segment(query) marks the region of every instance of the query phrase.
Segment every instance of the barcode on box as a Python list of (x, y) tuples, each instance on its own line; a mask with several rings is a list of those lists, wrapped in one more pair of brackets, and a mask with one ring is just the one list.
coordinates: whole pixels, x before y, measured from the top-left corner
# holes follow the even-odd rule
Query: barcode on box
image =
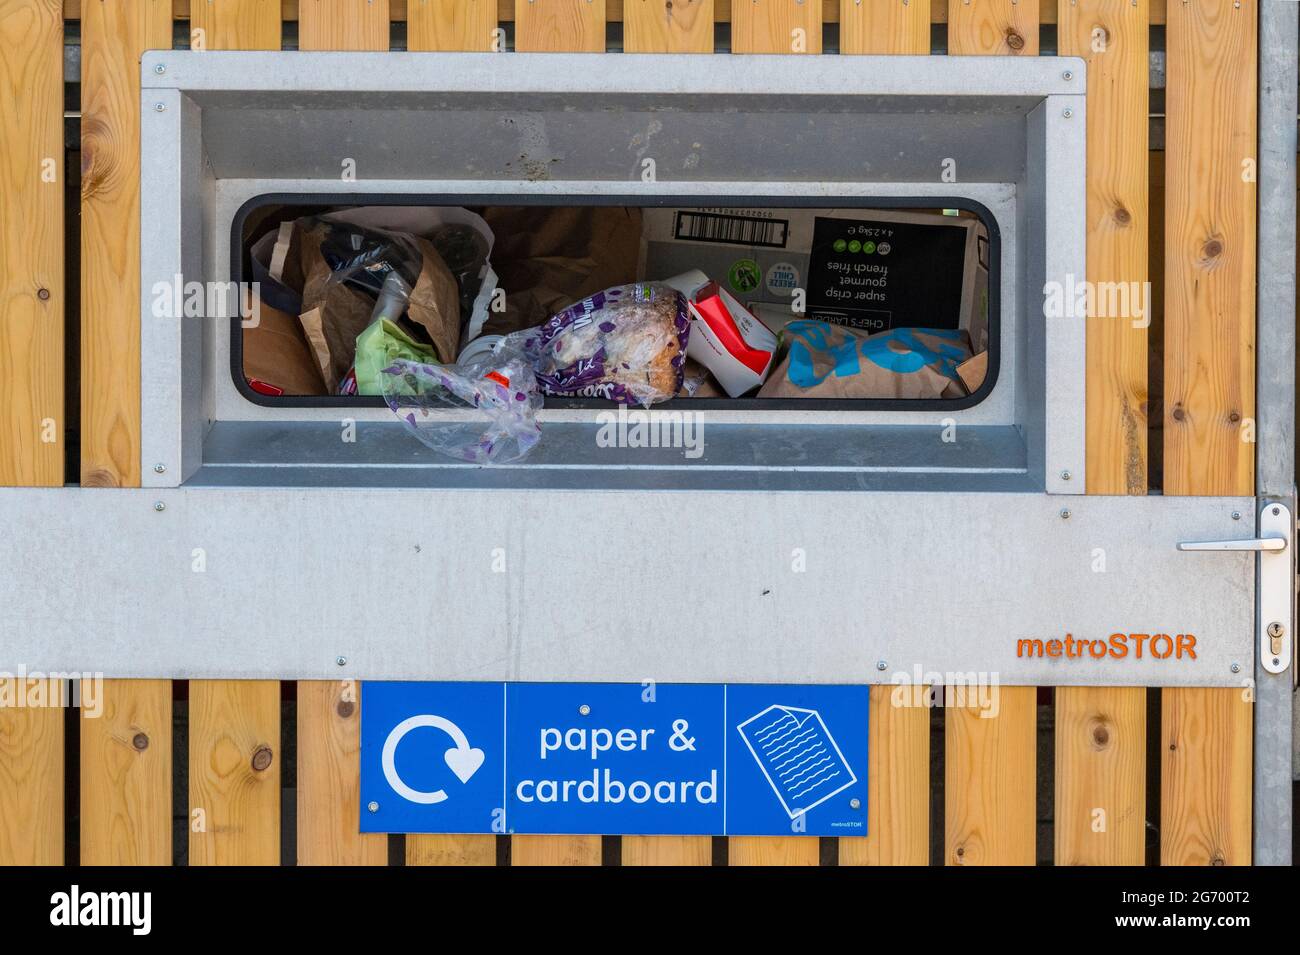
[(729, 215), (695, 211), (678, 211), (676, 218), (674, 238), (760, 247), (786, 248), (790, 221), (782, 219)]

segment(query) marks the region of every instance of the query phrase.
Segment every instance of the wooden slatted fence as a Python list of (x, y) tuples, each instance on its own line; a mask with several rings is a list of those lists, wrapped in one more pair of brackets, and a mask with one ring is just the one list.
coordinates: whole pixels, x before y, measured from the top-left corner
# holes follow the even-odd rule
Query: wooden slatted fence
[[(1253, 494), (1253, 447), (1240, 433), (1254, 415), (1255, 186), (1239, 170), (1255, 151), (1258, 0), (615, 0), (0, 0), (0, 44), (6, 48), (0, 93), (0, 307), (0, 485), (140, 486), (140, 442), (138, 65), (143, 50), (171, 47), (175, 20), (187, 20), (194, 49), (280, 49), (285, 22), (295, 22), (302, 50), (387, 50), (391, 23), (403, 23), (409, 50), (501, 50), (507, 24), (519, 51), (605, 51), (609, 25), (621, 22), (623, 49), (641, 53), (711, 53), (723, 25), (734, 53), (821, 53), (827, 26), (836, 28), (839, 54), (929, 54), (936, 34), (951, 55), (1037, 56), (1042, 26), (1055, 24), (1058, 52), (1088, 59), (1087, 249), (1090, 279), (1164, 283), (1164, 399), (1161, 427), (1166, 494)], [(73, 827), (83, 864), (168, 864), (177, 854), (172, 817), (183, 816), (189, 864), (279, 863), (283, 793), (296, 796), (296, 861), (303, 864), (383, 865), (391, 858), (386, 837), (357, 834), (360, 685), (345, 682), (214, 681), (106, 681), (97, 717), (78, 720), (77, 820), (64, 819), (66, 722), (59, 708), (0, 707), (0, 863), (60, 864)], [(818, 864), (830, 856), (843, 864), (1033, 864), (1035, 857), (1039, 701), (1035, 687), (1001, 687), (997, 718), (986, 719), (950, 688), (940, 727), (924, 690), (872, 689), (869, 836), (837, 840), (830, 855), (811, 838), (627, 837), (617, 841), (622, 864)], [(1054, 859), (1057, 864), (1142, 863), (1151, 826), (1166, 864), (1239, 864), (1251, 861), (1251, 708), (1249, 694), (1223, 689), (1167, 690), (1160, 695), (1159, 819), (1147, 819), (1147, 691), (1141, 688), (1059, 688), (1054, 695)], [(1145, 494), (1148, 489), (1148, 329), (1092, 319), (1088, 334), (1087, 437), (1089, 494)], [(79, 21), (81, 42), (80, 475), (64, 475), (62, 62), (64, 20)], [(598, 865), (608, 858), (600, 837), (451, 836), (405, 836), (405, 864), (539, 864)], [(1167, 27), (1167, 180), (1162, 209), (1148, 204), (1148, 41), (1153, 26)], [(187, 801), (173, 806), (174, 691), (183, 691)], [(296, 775), (285, 779), (281, 736), (286, 695), (294, 698)], [(41, 691), (12, 678), (0, 683), (0, 695)], [(1153, 253), (1164, 275), (1149, 275), (1148, 236), (1164, 237)], [(942, 795), (944, 823), (932, 833), (931, 801)]]

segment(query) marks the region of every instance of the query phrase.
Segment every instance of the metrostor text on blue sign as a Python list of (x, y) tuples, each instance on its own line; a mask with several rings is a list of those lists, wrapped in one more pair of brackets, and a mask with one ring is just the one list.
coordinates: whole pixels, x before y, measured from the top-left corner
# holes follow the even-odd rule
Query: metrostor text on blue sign
[(864, 686), (617, 684), (366, 683), (362, 696), (361, 832), (521, 833), (532, 834), (866, 835), (869, 688)]

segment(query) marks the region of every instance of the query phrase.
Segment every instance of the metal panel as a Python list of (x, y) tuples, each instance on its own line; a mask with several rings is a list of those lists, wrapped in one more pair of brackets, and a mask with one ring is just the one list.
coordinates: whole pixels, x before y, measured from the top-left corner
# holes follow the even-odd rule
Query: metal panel
[[(997, 469), (1028, 474), (1049, 492), (1078, 493), (1083, 487), (1083, 323), (1040, 322), (1040, 286), (1083, 274), (1083, 216), (1084, 64), (1076, 58), (983, 61), (978, 58), (854, 58), (853, 62), (779, 56), (684, 59), (668, 76), (654, 57), (620, 55), (616, 69), (601, 70), (598, 58), (560, 55), (191, 53), (170, 51), (147, 54), (142, 65), (145, 154), (174, 158), (196, 109), (201, 160), (185, 147), (180, 179), (205, 179), (200, 235), (184, 220), (182, 260), (201, 242), (205, 280), (227, 280), (226, 235), (238, 200), (271, 191), (452, 194), (612, 195), (725, 197), (743, 195), (816, 197), (962, 195), (987, 203), (1002, 230), (1002, 373), (989, 400), (957, 412), (746, 411), (743, 405), (708, 415), (717, 422), (779, 425), (796, 444), (824, 425), (956, 423), (1018, 428), (1030, 453), (1012, 447)], [(218, 324), (203, 324), (202, 393), (193, 389), (194, 347), (179, 344), (181, 326), (152, 324), (142, 362), (160, 377), (143, 395), (145, 485), (178, 486), (206, 462), (196, 440), (214, 420), (321, 421), (339, 416), (333, 409), (259, 409), (237, 394), (226, 371), (229, 348)], [(144, 234), (146, 290), (176, 261), (174, 229)], [(185, 216), (170, 186), (149, 207), (159, 221)], [(645, 153), (657, 158), (660, 182), (640, 183), (638, 162)], [(595, 412), (545, 411), (543, 421), (592, 422)], [(338, 176), (338, 156), (356, 159), (359, 181), (343, 183)], [(153, 111), (152, 105), (179, 90), (186, 109)], [(358, 420), (387, 418), (384, 409), (349, 408), (343, 413)], [(174, 186), (175, 170), (156, 169), (160, 159), (143, 174), (146, 195), (154, 172)], [(958, 161), (957, 183), (937, 181), (949, 157)], [(175, 416), (179, 394), (187, 396), (179, 425)], [(257, 464), (295, 464), (272, 457)], [(204, 467), (205, 482), (221, 472)]]
[[(1252, 499), (1091, 497), (1063, 498), (1002, 493), (822, 493), (424, 489), (258, 490), (188, 488), (162, 491), (14, 490), (0, 499), (0, 538), (27, 543), (1, 551), (0, 670), (102, 671), (117, 677), (306, 678), (838, 683), (900, 680), (1065, 685), (1236, 686), (1253, 657), (1254, 555), (1245, 553), (1185, 554), (1178, 541), (1249, 536)], [(1020, 639), (1106, 639), (1115, 633), (1196, 635), (1196, 658), (1141, 658), (1017, 656)]]
[[(1079, 94), (1084, 88), (1085, 62), (1075, 57), (1041, 57), (1017, 59), (969, 57), (947, 61), (929, 56), (854, 56), (851, 61), (795, 55), (731, 55), (723, 57), (680, 57), (669, 71), (657, 55), (621, 54), (615, 58), (591, 54), (389, 53), (297, 53), (212, 51), (150, 51), (143, 59), (143, 87), (205, 91), (253, 91), (312, 90), (347, 93), (370, 91), (419, 94), (434, 91), (471, 94), (496, 89), (516, 93), (552, 93), (564, 97), (593, 92), (688, 95), (745, 91), (746, 96), (790, 97), (862, 91), (881, 96), (1026, 97)], [(615, 66), (600, 70), (602, 61)]]
[[(1298, 40), (1299, 13), (1294, 3), (1260, 4), (1259, 37), (1260, 59), (1258, 197), (1259, 206), (1258, 241), (1257, 339), (1259, 346), (1256, 401), (1259, 420), (1256, 472), (1258, 493), (1267, 500), (1276, 500), (1295, 514), (1296, 189)], [(1254, 744), (1254, 862), (1263, 865), (1292, 865), (1293, 778), (1300, 778), (1300, 750), (1293, 749), (1300, 738), (1294, 686), (1296, 667), (1294, 657), (1288, 670), (1273, 675), (1261, 657), (1255, 669), (1256, 714)], [(1295, 614), (1293, 601), (1288, 629), (1294, 654)]]

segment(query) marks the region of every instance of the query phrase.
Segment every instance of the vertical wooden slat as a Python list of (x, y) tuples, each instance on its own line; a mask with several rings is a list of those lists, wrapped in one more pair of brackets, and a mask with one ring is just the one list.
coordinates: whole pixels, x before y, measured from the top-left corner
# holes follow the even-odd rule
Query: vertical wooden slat
[(300, 865), (387, 865), (387, 836), (380, 834), (360, 834), (360, 686), (352, 681), (300, 681), (297, 685), (297, 858)]
[[(1058, 7), (1059, 52), (1087, 59), (1087, 278), (1095, 288), (1127, 287), (1128, 314), (1091, 317), (1087, 329), (1087, 492), (1097, 494), (1144, 494), (1147, 489), (1147, 356), (1151, 301), (1145, 293), (1148, 279), (1148, 72), (1149, 0), (1061, 0)], [(1146, 790), (1145, 689), (1129, 688), (1059, 688), (1056, 693), (1055, 860), (1058, 865), (1143, 864)]]
[(1147, 489), (1147, 349), (1149, 310), (1144, 315), (1142, 291), (1148, 280), (1148, 0), (1061, 0), (1058, 29), (1060, 53), (1087, 59), (1087, 279), (1099, 290), (1117, 282), (1130, 290), (1128, 315), (1105, 315), (1089, 319), (1087, 329), (1087, 492), (1101, 494), (1145, 494)]
[(407, 17), (407, 46), (410, 51), (493, 51), (494, 34), (498, 27), (498, 0), (408, 0)]
[[(1169, 5), (1167, 28), (1166, 169), (1164, 490), (1166, 494), (1254, 494), (1256, 188), (1253, 172), (1257, 129), (1257, 0), (1199, 0)], [(1236, 689), (1166, 689), (1162, 693), (1161, 859), (1166, 864), (1244, 864), (1250, 862), (1252, 704)]]
[[(995, 718), (983, 718), (971, 691), (949, 688), (945, 716), (945, 863), (951, 865), (1031, 865), (1035, 862), (1036, 728), (1035, 690), (1031, 687), (996, 687), (999, 711)], [(1039, 5), (1009, 0), (948, 0), (948, 52), (955, 55), (1037, 55), (1038, 49)]]
[(515, 0), (515, 49), (519, 52), (604, 52), (606, 48), (606, 0)]
[(280, 689), (278, 681), (194, 681), (190, 682), (189, 719), (189, 861), (191, 865), (277, 865), (280, 861), (281, 760), (280, 743)]
[(1143, 865), (1145, 854), (1146, 763), (1146, 692), (1145, 688), (1057, 687), (1056, 694), (1055, 839), (1054, 861), (1058, 865)]
[(945, 862), (949, 865), (1034, 865), (1035, 857), (1036, 803), (1036, 687), (994, 687), (987, 689), (995, 701), (994, 708), (982, 709), (973, 688), (949, 688), (945, 709)]
[(624, 51), (642, 53), (711, 53), (714, 49), (714, 0), (623, 0)]
[[(872, 686), (869, 726), (868, 821), (866, 838), (842, 838), (839, 842), (840, 865), (926, 865), (929, 861), (930, 797), (930, 715), (928, 686)], [(847, 54), (901, 54), (924, 55), (930, 52), (931, 0), (882, 0), (878, 1), (840, 0), (840, 50)]]
[[(89, 486), (134, 487), (140, 484), (139, 165), (139, 62), (144, 50), (171, 48), (172, 7), (170, 0), (86, 0), (81, 9), (82, 65), (81, 192), (81, 482)], [(169, 681), (106, 681), (103, 686), (106, 710), (100, 719), (83, 719), (80, 787), (82, 860), (90, 864), (168, 864), (171, 860), (171, 690)], [(134, 749), (139, 734), (148, 738), (145, 750)], [(121, 750), (125, 736), (134, 754)]]
[(89, 681), (83, 682), (82, 717), (80, 724), (80, 854), (82, 865), (171, 865), (173, 848), (172, 821), (173, 723), (172, 686), (169, 680), (104, 680), (99, 688), (98, 715), (91, 706)]
[[(61, 705), (48, 705), (51, 699), (62, 700), (66, 690), (63, 681), (14, 677), (0, 678), (0, 866), (21, 865), (61, 865), (64, 861), (64, 711)], [(28, 705), (46, 701), (47, 705)]]
[(408, 834), (405, 838), (405, 861), (408, 866), (494, 866), (496, 862), (496, 837), (491, 835)]
[[(821, 4), (813, 2), (800, 3), (795, 0), (755, 0), (755, 2), (733, 3), (731, 13), (731, 38), (733, 53), (784, 54), (797, 52), (821, 53), (822, 15)], [(773, 837), (747, 837), (732, 837), (728, 843), (728, 864), (734, 866), (765, 865), (819, 865), (819, 839), (805, 836)]]
[[(305, 865), (387, 865), (387, 838), (381, 835), (359, 833), (360, 711), (361, 685), (348, 681), (298, 681), (297, 730), (298, 757), (297, 804), (298, 860)], [(299, 48), (305, 51), (353, 50), (386, 51), (389, 47), (389, 0), (302, 0), (299, 10)]]
[(390, 16), (389, 0), (299, 0), (299, 49), (305, 51), (387, 51), (389, 47)]
[(928, 687), (880, 685), (871, 687), (871, 708), (869, 720), (868, 819), (867, 837), (839, 839), (839, 863), (843, 865), (928, 865), (929, 858), (930, 798), (930, 709), (927, 705)]
[(279, 0), (198, 0), (191, 4), (190, 15), (191, 48), (197, 50), (279, 50), (281, 46), (281, 5)]
[(788, 54), (795, 53), (822, 53), (822, 4), (813, 0), (745, 0), (732, 3), (731, 18), (731, 44), (734, 53)]
[[(714, 48), (713, 36), (714, 16), (713, 0), (625, 0), (623, 11), (624, 25), (624, 49), (630, 53), (711, 53)], [(712, 838), (705, 836), (624, 836), (621, 841), (621, 859), (624, 866), (667, 865), (710, 866), (712, 858)]]
[[(522, 52), (603, 52), (605, 48), (606, 0), (515, 0), (515, 48)], [(597, 836), (512, 836), (511, 857), (513, 865), (601, 865), (601, 838)]]
[[(280, 689), (278, 681), (193, 681), (190, 685), (190, 865), (260, 864), (273, 865), (280, 863)], [(280, 6), (272, 0), (199, 0), (191, 6), (191, 48), (207, 50), (280, 49)], [(326, 745), (337, 737), (331, 725), (310, 725), (299, 737), (300, 756), (304, 735), (307, 739), (307, 777), (310, 784), (320, 781), (319, 764), (329, 759), (312, 744)], [(321, 815), (308, 824), (331, 832), (326, 800), (348, 784), (341, 779), (318, 799), (307, 798)], [(307, 854), (331, 852), (308, 838)], [(346, 766), (347, 750), (338, 754), (338, 763)], [(340, 855), (347, 853), (343, 847), (332, 847)]]
[[(498, 6), (495, 0), (409, 0), (407, 7), (408, 48), (413, 51), (444, 51), (448, 52), (489, 51), (494, 48), (494, 32), (498, 27)], [(405, 860), (407, 865), (455, 866), (460, 865), (493, 866), (496, 860), (496, 837), (488, 835), (407, 834), (405, 841)], [(355, 806), (350, 806), (345, 809), (343, 821), (355, 830)], [(300, 699), (310, 684), (299, 683)], [(300, 706), (300, 727), (303, 714)]]
[[(0, 8), (0, 196), (0, 390), (0, 485), (61, 485), (63, 481), (64, 431), (63, 376), (63, 164), (62, 99), (63, 38), (61, 6), (53, 0), (15, 0)], [(14, 705), (28, 689), (27, 681), (14, 677), (0, 680), (0, 864), (60, 864), (63, 860), (63, 710), (58, 707), (27, 708)], [(42, 681), (45, 693), (60, 688), (57, 682)]]
[(140, 56), (146, 50), (171, 48), (172, 0), (84, 0), (81, 24), (82, 39), (81, 364), (81, 481), (86, 486), (134, 487), (140, 484), (140, 367), (139, 150)]
[(948, 50), (949, 54), (986, 55), (1020, 55), (1033, 56), (1039, 54), (1039, 4), (1028, 0), (948, 0)]
[(1161, 865), (1249, 865), (1252, 855), (1252, 803), (1253, 701), (1244, 690), (1233, 688), (1182, 689), (1162, 689), (1161, 852)]
[(511, 844), (511, 860), (513, 866), (600, 866), (602, 861), (601, 836), (560, 836), (514, 835)]
[(766, 837), (741, 836), (728, 838), (728, 866), (818, 866), (820, 859), (819, 839), (810, 836)]
[(621, 861), (624, 866), (709, 866), (712, 861), (712, 838), (707, 836), (623, 836), (621, 840)]
[(0, 303), (0, 485), (62, 486), (64, 478), (64, 417), (63, 122), (63, 20), (59, 0), (11, 0), (0, 7), (0, 112)]
[(1166, 97), (1166, 214), (1164, 488), (1166, 494), (1254, 494), (1254, 419), (1256, 186), (1251, 169), (1256, 152), (1257, 0), (1199, 0), (1171, 5), (1167, 30), (1168, 74)]
[(850, 54), (929, 54), (931, 46), (931, 0), (840, 0), (839, 7), (840, 33), (840, 52)]

